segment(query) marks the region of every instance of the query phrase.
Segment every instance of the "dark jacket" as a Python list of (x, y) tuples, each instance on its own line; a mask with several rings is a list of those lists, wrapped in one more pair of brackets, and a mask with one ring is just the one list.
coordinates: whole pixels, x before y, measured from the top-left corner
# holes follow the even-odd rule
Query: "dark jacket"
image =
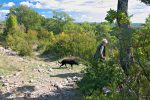
[[(98, 45), (96, 52), (94, 55), (94, 58), (99, 59), (100, 58), (101, 60), (103, 55), (105, 58), (106, 53), (106, 49), (104, 45), (101, 43), (102, 44)], [(102, 52), (102, 53), (101, 54), (101, 52)]]

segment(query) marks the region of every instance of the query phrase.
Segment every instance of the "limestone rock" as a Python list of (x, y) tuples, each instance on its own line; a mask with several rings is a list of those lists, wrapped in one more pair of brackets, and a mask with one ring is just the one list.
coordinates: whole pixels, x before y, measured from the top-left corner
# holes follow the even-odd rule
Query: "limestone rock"
[(9, 86), (9, 84), (10, 83), (6, 82), (1, 85), (3, 86)]
[(55, 87), (59, 90), (60, 90), (64, 87), (60, 84), (58, 83), (55, 83), (54, 86)]

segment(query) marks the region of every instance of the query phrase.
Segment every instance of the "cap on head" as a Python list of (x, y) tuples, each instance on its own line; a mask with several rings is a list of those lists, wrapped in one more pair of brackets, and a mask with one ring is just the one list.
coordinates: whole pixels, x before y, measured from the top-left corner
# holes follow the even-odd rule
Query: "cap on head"
[(104, 38), (102, 41), (103, 42), (107, 44), (108, 42), (108, 40)]

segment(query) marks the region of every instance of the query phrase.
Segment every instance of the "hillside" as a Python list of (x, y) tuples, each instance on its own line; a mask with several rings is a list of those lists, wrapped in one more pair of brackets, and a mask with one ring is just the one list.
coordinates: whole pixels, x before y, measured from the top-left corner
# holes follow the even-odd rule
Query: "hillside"
[(75, 81), (80, 80), (82, 76), (83, 75), (79, 72), (84, 68), (80, 65), (81, 66), (74, 66), (73, 70), (68, 67), (69, 68), (63, 68), (59, 69), (59, 64), (55, 61), (45, 61), (41, 58), (35, 57), (36, 58), (22, 57), (18, 56), (16, 52), (11, 51), (10, 49), (6, 49), (2, 47), (0, 47), (0, 100), (80, 100), (81, 96), (79, 92), (76, 88), (77, 87), (75, 83)]

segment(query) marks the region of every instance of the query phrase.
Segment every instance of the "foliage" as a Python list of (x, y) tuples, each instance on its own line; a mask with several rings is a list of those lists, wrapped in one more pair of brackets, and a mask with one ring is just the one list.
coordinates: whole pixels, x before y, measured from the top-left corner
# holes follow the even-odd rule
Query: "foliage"
[[(92, 100), (97, 98), (98, 100), (102, 98), (105, 100), (106, 99), (113, 99), (114, 97), (117, 93), (116, 94), (117, 85), (121, 82), (121, 78), (125, 77), (124, 76), (124, 74), (118, 65), (114, 64), (116, 63), (112, 61), (104, 62), (96, 62), (94, 58), (93, 60), (90, 64), (91, 66), (87, 68), (86, 73), (82, 80), (78, 82), (77, 83), (79, 87), (79, 88), (83, 93), (86, 97), (86, 100)], [(111, 93), (107, 96), (103, 95), (105, 94), (103, 90), (101, 90), (105, 87), (107, 87), (110, 91), (111, 89)]]
[(95, 31), (94, 28), (95, 28), (93, 24), (92, 26), (91, 24), (87, 22), (83, 22), (82, 24), (81, 22), (81, 27), (82, 27), (84, 32), (89, 32), (87, 33), (91, 32), (94, 32)]
[(69, 16), (66, 12), (59, 12), (53, 11), (53, 17), (54, 19), (59, 21), (62, 22), (70, 22), (74, 20), (73, 18)]
[(6, 27), (7, 29), (5, 38), (7, 45), (11, 47), (13, 50), (17, 51), (20, 55), (25, 56), (23, 55), (28, 55), (30, 56), (32, 52), (32, 42), (31, 42), (33, 38), (28, 38), (30, 37), (29, 35), (31, 34), (28, 34), (24, 33), (24, 27), (20, 25), (19, 27), (18, 23), (16, 19), (16, 16), (14, 15), (9, 15), (9, 16), (6, 22)]
[(55, 39), (53, 32), (48, 32), (48, 30), (40, 28), (42, 29), (38, 30), (38, 34), (37, 35), (39, 43), (38, 44), (37, 50), (41, 52), (41, 53), (45, 51), (49, 48), (51, 43), (53, 40), (54, 39)]
[(111, 23), (113, 23), (113, 22), (117, 17), (117, 12), (114, 10), (110, 9), (107, 13), (105, 20), (106, 20)]
[(123, 12), (120, 11), (118, 12), (114, 10), (110, 9), (107, 13), (106, 18), (105, 16), (105, 20), (106, 20), (111, 23), (112, 23), (117, 19), (119, 19), (120, 22), (119, 23), (123, 25), (128, 23), (131, 21), (129, 21), (132, 16), (128, 16)]
[(12, 14), (16, 16), (17, 18), (17, 20), (20, 25), (23, 24), (25, 26), (26, 30), (26, 32), (30, 29), (35, 29), (39, 28), (41, 24), (42, 16), (41, 16), (35, 11), (25, 6), (20, 6), (18, 7), (14, 6), (10, 8), (10, 13), (7, 15), (10, 16)]
[(31, 47), (32, 48), (30, 43), (29, 45), (29, 41), (26, 40), (27, 35), (26, 34), (22, 32), (17, 29), (17, 31), (15, 28), (11, 28), (13, 29), (11, 30), (6, 34), (8, 34), (6, 38), (6, 42), (8, 45), (9, 46), (14, 50), (19, 52), (18, 53), (22, 56), (29, 55), (30, 56), (32, 51)]
[(33, 44), (36, 44), (38, 41), (38, 32), (34, 30), (29, 30), (27, 34), (26, 32), (27, 37), (25, 38), (31, 42), (31, 44), (35, 45)]
[(150, 21), (150, 15), (146, 20), (146, 24), (142, 27), (138, 29), (135, 29), (132, 34), (132, 48), (133, 46), (132, 50), (134, 59), (134, 62), (136, 63), (132, 64), (130, 71), (130, 79), (127, 80), (131, 80), (130, 81), (129, 85), (132, 87), (136, 94), (138, 98), (147, 99), (145, 98), (150, 95), (148, 93), (150, 89), (150, 87), (149, 89), (150, 83), (150, 69), (149, 65), (144, 64), (150, 61), (149, 54), (150, 46), (148, 45), (150, 42), (149, 40), (150, 36), (149, 37), (150, 31), (149, 33), (150, 26), (149, 28), (150, 24), (149, 25)]
[(109, 36), (111, 31), (112, 31), (112, 27), (109, 23), (103, 22), (104, 23), (100, 23), (95, 26), (95, 33), (98, 40), (103, 40), (101, 39), (105, 37), (106, 38), (107, 36), (107, 38), (111, 36)]
[(68, 34), (62, 33), (60, 34), (55, 36), (55, 41), (53, 42), (52, 43), (49, 49), (49, 52), (54, 53), (55, 53), (60, 56), (70, 56), (68, 55), (77, 56), (85, 59), (89, 59), (92, 55), (93, 56), (94, 53), (96, 48), (95, 49), (96, 45), (96, 40), (94, 34), (82, 33), (72, 34)]
[(8, 17), (6, 23), (6, 27), (9, 31), (10, 28), (16, 27), (18, 23), (17, 22), (17, 17), (15, 15), (11, 15), (9, 16)]
[[(56, 34), (58, 34), (64, 31), (63, 30), (64, 25), (68, 23), (73, 21), (74, 19), (67, 14), (68, 13), (63, 12), (59, 12), (53, 11), (53, 17), (49, 20), (48, 25), (52, 26), (51, 27), (51, 28), (47, 30), (49, 30), (55, 33)], [(47, 25), (47, 22), (46, 23)]]
[[(150, 83), (150, 69), (149, 65), (145, 65), (146, 62), (149, 62), (149, 52), (150, 48), (149, 43), (149, 27), (149, 18), (147, 18), (146, 23), (143, 28), (135, 29), (132, 33), (132, 51), (134, 59), (134, 61), (129, 63), (131, 63), (129, 70), (129, 74), (127, 77), (124, 73), (121, 68), (119, 63), (117, 64), (118, 55), (117, 51), (116, 53), (114, 52), (117, 50), (118, 52), (118, 47), (116, 43), (116, 37), (112, 36), (109, 38), (110, 43), (108, 47), (113, 51), (109, 51), (109, 53), (115, 53), (115, 54), (110, 55), (107, 57), (110, 57), (108, 61), (104, 62), (98, 62), (94, 60), (90, 60), (89, 62), (89, 66), (86, 70), (85, 76), (84, 76), (82, 80), (78, 82), (79, 89), (83, 92), (85, 97), (84, 99), (87, 100), (97, 100), (102, 99), (106, 100), (113, 99), (128, 99), (132, 100), (137, 99), (146, 99), (149, 97)], [(105, 95), (103, 90), (102, 92), (102, 87), (106, 87), (113, 91), (109, 94)], [(118, 86), (120, 82), (123, 84), (123, 90), (120, 92), (116, 92)], [(113, 28), (114, 32), (117, 32), (117, 28)], [(109, 33), (113, 33), (112, 35), (118, 36), (112, 32)], [(113, 43), (110, 41), (114, 41)]]
[(150, 46), (148, 45), (150, 42), (149, 38), (150, 40), (150, 34), (149, 36), (150, 32), (149, 29), (150, 31), (150, 15), (146, 20), (146, 24), (141, 28), (143, 29), (140, 29), (136, 30), (133, 34), (133, 42), (134, 40), (133, 46), (135, 49), (136, 50), (137, 50), (142, 61), (145, 62), (150, 60), (150, 55), (149, 57), (150, 53), (149, 55)]
[(52, 18), (49, 18), (45, 19), (42, 23), (43, 28), (47, 29), (50, 33), (51, 31), (56, 34), (57, 32), (58, 34), (58, 24), (56, 20)]
[[(53, 11), (53, 18), (47, 18), (41, 17), (38, 13), (31, 9), (25, 6), (14, 7), (15, 6), (11, 8), (6, 21), (6, 28), (4, 33), (6, 42), (9, 47), (16, 51), (21, 55), (32, 55), (33, 49), (37, 49), (40, 53), (53, 54), (60, 57), (69, 56), (75, 56), (79, 57), (85, 61), (86, 61), (87, 68), (85, 71), (83, 79), (77, 83), (80, 90), (84, 93), (85, 99), (89, 100), (110, 99), (138, 99), (143, 97), (141, 96), (149, 96), (150, 85), (149, 81), (150, 77), (150, 68), (144, 64), (150, 61), (150, 44), (149, 46), (150, 40), (150, 15), (146, 20), (146, 24), (142, 27), (138, 29), (131, 29), (133, 30), (131, 35), (127, 35), (127, 30), (125, 29), (123, 30), (117, 26), (115, 27), (106, 22), (100, 23), (87, 23), (89, 22), (77, 23), (73, 22), (73, 18), (68, 15), (67, 13), (63, 12), (59, 12)], [(126, 76), (121, 68), (120, 63), (118, 60), (120, 55), (119, 48), (120, 43), (119, 38), (122, 42), (122, 47), (128, 45), (132, 47), (133, 58), (133, 62), (130, 62), (129, 74)], [(95, 50), (99, 41), (104, 37), (108, 39), (109, 42), (106, 48), (106, 56), (107, 60), (104, 62), (97, 61), (97, 59), (93, 59), (93, 56), (96, 50)], [(128, 24), (131, 16), (128, 17), (127, 14), (110, 9), (105, 19), (110, 23), (114, 23), (118, 18), (122, 25)], [(118, 83), (123, 83), (123, 91), (119, 92), (116, 92), (118, 87)], [(109, 88), (112, 92), (106, 95), (102, 89), (104, 87)], [(127, 38), (132, 38), (132, 41), (128, 41)], [(124, 32), (125, 34), (119, 34)], [(131, 96), (131, 98), (128, 97)]]
[(83, 28), (78, 24), (71, 22), (67, 23), (63, 26), (63, 32), (68, 33), (82, 33), (83, 32)]

